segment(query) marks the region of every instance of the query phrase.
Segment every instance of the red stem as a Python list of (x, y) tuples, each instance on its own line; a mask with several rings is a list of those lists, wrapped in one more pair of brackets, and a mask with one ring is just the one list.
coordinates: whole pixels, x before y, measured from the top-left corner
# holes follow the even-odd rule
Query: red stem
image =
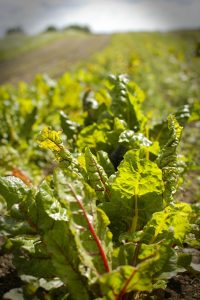
[(101, 244), (101, 242), (99, 238), (96, 233), (94, 228), (88, 217), (84, 207), (81, 201), (77, 198), (76, 194), (70, 184), (69, 186), (76, 200), (83, 212), (84, 216), (86, 220), (90, 231), (96, 243), (98, 248), (103, 261), (103, 262), (106, 272), (110, 272), (110, 270), (108, 262), (107, 257)]
[(137, 269), (134, 269), (134, 270), (130, 276), (125, 283), (119, 294), (115, 297), (115, 300), (121, 300), (123, 296), (126, 292), (128, 286), (130, 282), (134, 276), (137, 272)]

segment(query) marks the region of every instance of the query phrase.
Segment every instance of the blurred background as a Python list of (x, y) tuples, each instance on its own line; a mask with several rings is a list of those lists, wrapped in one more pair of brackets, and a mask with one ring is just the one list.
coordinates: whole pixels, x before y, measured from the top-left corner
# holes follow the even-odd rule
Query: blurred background
[[(199, 56), (199, 33), (200, 21), (199, 17), (200, 7), (200, 0), (104, 0), (100, 1), (90, 0), (0, 0), (0, 84), (9, 82), (16, 83), (21, 80), (29, 82), (39, 73), (46, 73), (53, 77), (57, 78), (67, 70), (74, 68), (77, 63), (88, 61), (94, 54), (110, 47), (114, 43), (112, 54), (113, 61), (118, 61), (121, 55), (121, 67), (117, 64), (113, 70), (109, 63), (110, 72), (114, 71), (127, 73), (127, 64), (135, 70), (140, 65), (146, 64), (145, 60), (152, 61), (152, 56), (158, 57), (157, 66), (160, 62), (160, 56), (168, 55), (163, 63), (168, 64), (168, 59), (173, 69), (178, 61), (184, 60), (182, 56)], [(123, 34), (116, 36), (120, 32), (158, 32), (155, 34)], [(182, 68), (179, 76), (181, 81), (186, 81), (187, 75)], [(174, 80), (166, 77), (166, 81)], [(167, 35), (168, 31), (174, 31)]]

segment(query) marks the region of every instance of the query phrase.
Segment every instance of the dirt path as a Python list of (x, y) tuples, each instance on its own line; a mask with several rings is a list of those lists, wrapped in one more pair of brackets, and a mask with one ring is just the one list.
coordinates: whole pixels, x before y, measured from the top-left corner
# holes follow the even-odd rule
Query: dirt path
[(0, 63), (0, 84), (8, 82), (14, 84), (21, 80), (29, 82), (34, 79), (36, 73), (46, 73), (53, 77), (58, 77), (66, 71), (73, 65), (87, 59), (96, 52), (101, 51), (105, 47), (106, 47), (110, 40), (110, 36), (106, 35), (89, 35), (87, 36), (72, 36), (65, 39), (54, 42), (41, 48), (42, 49), (35, 50), (17, 58), (13, 59)]

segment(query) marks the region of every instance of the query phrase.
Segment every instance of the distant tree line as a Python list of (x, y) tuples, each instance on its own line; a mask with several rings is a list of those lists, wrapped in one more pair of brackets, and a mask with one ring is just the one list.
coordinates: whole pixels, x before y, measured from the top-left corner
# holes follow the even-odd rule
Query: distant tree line
[[(67, 26), (62, 29), (58, 29), (57, 27), (53, 25), (49, 25), (44, 31), (45, 32), (55, 32), (63, 30), (65, 31), (70, 30), (72, 30), (85, 33), (91, 33), (91, 30), (89, 26), (84, 25), (72, 24)], [(24, 29), (20, 26), (13, 26), (15, 27), (11, 27), (6, 30), (5, 35), (21, 34), (21, 35), (25, 34), (25, 33)]]
[(7, 29), (5, 33), (6, 35), (19, 34), (25, 34), (25, 33), (22, 27), (21, 26), (17, 26), (15, 27), (11, 27)]
[(76, 24), (72, 24), (72, 25), (67, 26), (63, 29), (66, 30), (72, 30), (81, 31), (87, 33), (91, 33), (91, 29), (87, 26), (86, 25), (84, 26)]
[[(63, 28), (62, 30), (73, 30), (81, 32), (90, 33), (91, 33), (91, 28), (90, 30), (89, 26), (84, 25), (72, 24), (73, 25), (69, 25)], [(53, 25), (51, 25), (47, 27), (44, 32), (51, 32), (60, 31), (60, 29), (59, 29), (55, 26)]]
[(55, 27), (55, 26), (51, 25), (47, 27), (44, 32), (54, 32), (59, 30)]

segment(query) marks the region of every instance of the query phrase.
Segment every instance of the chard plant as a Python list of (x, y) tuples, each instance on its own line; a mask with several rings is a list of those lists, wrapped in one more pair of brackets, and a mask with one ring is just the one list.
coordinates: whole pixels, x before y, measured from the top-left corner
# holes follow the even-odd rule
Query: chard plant
[(24, 294), (27, 299), (41, 286), (47, 291), (53, 291), (49, 295), (50, 299), (95, 300), (119, 300), (144, 299), (146, 295), (156, 289), (166, 287), (167, 280), (179, 272), (185, 271), (186, 265), (191, 262), (182, 254), (181, 249), (186, 237), (191, 230), (191, 208), (189, 204), (177, 202), (174, 197), (182, 170), (182, 165), (177, 152), (181, 137), (182, 127), (189, 116), (189, 111), (186, 106), (182, 111), (170, 116), (161, 123), (151, 127), (141, 110), (144, 95), (137, 85), (129, 82), (125, 76), (110, 76), (109, 93), (105, 102), (99, 103), (90, 92), (85, 93), (83, 102), (84, 116), (84, 124), (79, 124), (71, 121), (64, 111), (60, 113), (61, 131), (56, 131), (47, 127), (42, 130), (37, 139), (40, 147), (44, 149), (44, 156), (51, 152), (55, 159), (53, 173), (44, 178), (38, 186), (34, 186), (15, 176), (0, 177), (0, 195), (6, 201), (7, 210), (1, 222), (1, 228), (7, 239), (1, 251), (11, 251), (14, 255), (14, 264), (26, 283), (35, 282), (34, 289), (24, 289)]

